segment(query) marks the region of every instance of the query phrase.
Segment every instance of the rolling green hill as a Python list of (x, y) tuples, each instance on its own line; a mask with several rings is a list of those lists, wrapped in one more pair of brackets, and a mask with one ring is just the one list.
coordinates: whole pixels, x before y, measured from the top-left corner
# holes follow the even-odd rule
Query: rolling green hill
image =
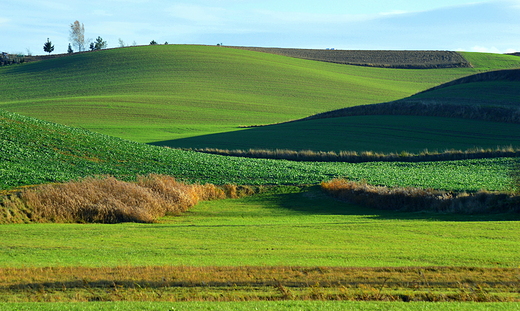
[(371, 151), (389, 153), (398, 153), (402, 151), (417, 153), (426, 149), (441, 151), (449, 149), (465, 150), (476, 147), (485, 148), (495, 148), (499, 146), (520, 146), (520, 118), (520, 69), (510, 69), (480, 73), (461, 78), (398, 101), (380, 104), (351, 107), (324, 113), (300, 121), (262, 127), (252, 128), (246, 130), (158, 142), (155, 144), (185, 148), (254, 149), (279, 149), (329, 151)]
[[(479, 68), (462, 68), (415, 70), (371, 68), (319, 62), (257, 52), (211, 46), (168, 45), (124, 48), (85, 53), (15, 66), (0, 68), (0, 108), (62, 124), (85, 128), (114, 136), (141, 142), (153, 142), (236, 130), (238, 125), (268, 124), (296, 119), (338, 108), (396, 100), (445, 82), (479, 71)], [(477, 65), (488, 68), (495, 63), (483, 60)], [(499, 60), (503, 56), (493, 56)]]
[(0, 110), (0, 190), (27, 185), (66, 181), (83, 177), (108, 174), (126, 180), (135, 179), (136, 175), (155, 173), (171, 175), (183, 181), (204, 183), (265, 185), (270, 184), (315, 184), (337, 177), (348, 177), (353, 180), (363, 179), (372, 184), (408, 186), (442, 189), (475, 191), (480, 189), (497, 190), (509, 189), (511, 182), (509, 174), (513, 161), (509, 158), (438, 162), (408, 163), (340, 163), (296, 162), (281, 160), (253, 159), (229, 157), (177, 150), (138, 143), (35, 119)]
[(442, 152), (449, 149), (464, 150), (475, 148), (494, 148), (506, 146), (520, 147), (520, 124), (515, 124), (485, 121), (458, 119), (441, 117), (394, 115), (367, 115), (309, 120), (252, 128), (240, 131), (221, 133), (160, 142), (154, 144), (179, 148), (188, 148), (247, 149), (276, 149), (330, 151), (354, 151), (358, 152), (371, 151), (382, 153), (399, 153), (403, 151), (414, 153), (419, 153), (425, 150)]
[(432, 88), (405, 99), (403, 101), (427, 101), (441, 103), (458, 105), (487, 106), (502, 106), (505, 108), (516, 108), (520, 107), (520, 69), (503, 70), (489, 71), (461, 78)]

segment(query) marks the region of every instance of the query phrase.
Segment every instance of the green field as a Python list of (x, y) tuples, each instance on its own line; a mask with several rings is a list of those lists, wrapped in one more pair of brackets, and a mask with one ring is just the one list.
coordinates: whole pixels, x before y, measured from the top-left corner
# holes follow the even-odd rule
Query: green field
[(91, 130), (140, 142), (152, 142), (235, 130), (240, 125), (267, 124), (301, 118), (317, 113), (350, 106), (383, 102), (402, 98), (442, 83), (477, 72), (492, 65), (505, 66), (500, 61), (504, 56), (497, 55), (490, 60), (480, 61), (476, 68), (433, 69), (415, 70), (371, 68), (318, 62), (256, 52), (206, 46), (187, 46), (169, 45), (116, 49), (75, 55), (0, 69), (0, 107), (29, 116)]
[(448, 266), (491, 267), (518, 267), (517, 246), (520, 242), (518, 215), (443, 215), (423, 213), (398, 213), (367, 209), (340, 202), (326, 196), (319, 189), (291, 187), (247, 198), (206, 202), (200, 204), (182, 216), (166, 218), (158, 224), (127, 224), (111, 225), (89, 224), (48, 224), (2, 225), (0, 231), (2, 237), (0, 259), (0, 267), (105, 266), (161, 266), (165, 265), (202, 266), (322, 266), (357, 267)]
[(418, 153), (426, 149), (432, 151), (436, 150), (441, 152), (448, 149), (465, 150), (476, 147), (487, 148), (497, 148), (497, 146), (520, 146), (520, 124), (423, 116), (401, 116), (377, 115), (375, 116), (356, 116), (309, 120), (246, 129), (239, 131), (214, 134), (153, 143), (157, 145), (179, 148), (259, 149), (277, 149), (331, 151), (370, 151), (388, 153), (399, 153), (403, 151)]
[[(164, 217), (155, 223), (85, 224), (2, 224), (0, 230), (0, 309), (12, 310), (131, 310), (283, 309), (320, 310), (506, 310), (518, 308), (518, 278), (519, 214), (459, 214), (419, 212), (409, 213), (366, 208), (333, 199), (321, 190), (318, 183), (340, 177), (376, 185), (430, 188), (458, 192), (509, 191), (514, 187), (511, 176), (518, 159), (506, 158), (407, 163), (403, 162), (332, 163), (240, 158), (199, 153), (144, 144), (161, 142), (176, 147), (193, 147), (342, 150), (390, 152), (457, 149), (477, 147), (520, 146), (519, 124), (421, 116), (360, 116), (311, 120), (243, 129), (240, 125), (268, 124), (296, 119), (339, 108), (398, 100), (456, 78), (488, 70), (520, 67), (520, 58), (507, 55), (462, 53), (474, 68), (431, 69), (383, 69), (334, 64), (220, 47), (167, 45), (107, 50), (0, 68), (0, 191), (14, 195), (25, 186), (69, 181), (89, 176), (111, 175), (128, 181), (150, 173), (167, 174), (189, 183), (259, 185), (263, 192), (249, 197), (203, 202), (181, 215)], [(268, 279), (267, 283), (255, 283), (255, 274), (240, 275), (248, 282), (239, 285), (227, 280), (209, 286), (204, 279), (222, 271), (248, 271), (248, 267), (283, 272), (287, 279)], [(369, 269), (362, 282), (336, 283), (328, 279), (327, 268)], [(441, 101), (459, 94), (464, 100), (487, 99), (468, 85), (455, 89), (433, 91), (428, 95)], [(491, 100), (506, 101), (517, 98), (515, 84), (483, 82), (487, 89), (499, 91)], [(294, 299), (326, 300), (335, 298), (358, 300), (385, 300), (459, 301), (448, 303), (290, 301)], [(168, 271), (171, 267), (192, 275), (142, 275), (118, 278), (117, 271)], [(295, 278), (305, 278), (307, 268), (321, 275), (320, 283), (291, 283)], [(506, 301), (510, 303), (464, 303), (460, 301)], [(402, 276), (388, 277), (383, 274), (394, 271)], [(286, 301), (237, 301), (270, 299)], [(184, 299), (192, 302), (164, 302)]]
[(506, 69), (512, 69), (520, 67), (518, 61), (518, 56), (510, 55), (502, 55), (491, 53), (462, 52), (460, 53), (463, 57), (471, 63), (474, 68), (478, 68), (480, 71), (484, 71)]
[(510, 172), (515, 161), (509, 158), (409, 163), (388, 162), (352, 163), (301, 162), (264, 159), (252, 159), (220, 156), (147, 145), (39, 120), (10, 113), (0, 111), (1, 129), (3, 134), (0, 146), (0, 158), (2, 165), (0, 172), (1, 190), (13, 187), (53, 182), (62, 182), (87, 176), (100, 175), (112, 175), (123, 179), (132, 180), (137, 175), (146, 175), (152, 173), (171, 175), (181, 180), (201, 183), (254, 185), (277, 184), (315, 184), (338, 177), (347, 177), (353, 180), (365, 180), (372, 184), (392, 186), (411, 186), (459, 191), (498, 190), (507, 190), (511, 188)]

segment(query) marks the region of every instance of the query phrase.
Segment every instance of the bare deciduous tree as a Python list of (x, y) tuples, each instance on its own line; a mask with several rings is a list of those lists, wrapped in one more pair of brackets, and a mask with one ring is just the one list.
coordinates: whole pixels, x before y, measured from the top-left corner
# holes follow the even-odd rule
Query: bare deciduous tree
[(72, 24), (70, 26), (70, 38), (73, 43), (73, 44), (77, 49), (80, 52), (85, 50), (84, 26), (83, 24), (82, 24), (77, 20)]

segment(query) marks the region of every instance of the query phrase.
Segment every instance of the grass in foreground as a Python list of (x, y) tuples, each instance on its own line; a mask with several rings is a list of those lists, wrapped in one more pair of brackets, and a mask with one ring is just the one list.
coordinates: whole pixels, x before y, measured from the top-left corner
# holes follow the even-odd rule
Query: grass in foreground
[(31, 222), (80, 223), (154, 222), (159, 218), (168, 215), (177, 215), (189, 209), (200, 201), (229, 198), (236, 198), (245, 192), (254, 193), (253, 189), (249, 187), (238, 187), (234, 185), (226, 185), (219, 187), (212, 184), (187, 184), (179, 182), (170, 176), (160, 175), (150, 175), (146, 176), (138, 176), (135, 183), (120, 181), (113, 177), (91, 178), (59, 184), (49, 184), (23, 189), (4, 197), (0, 204), (0, 223), (26, 223)]
[(240, 199), (203, 202), (181, 216), (166, 218), (157, 224), (139, 224), (129, 223), (113, 225), (89, 224), (33, 224), (0, 226), (0, 262), (2, 267), (55, 267), (144, 266), (182, 265), (187, 266), (279, 266), (393, 267), (414, 266), (502, 267), (515, 268), (519, 266), (517, 251), (520, 244), (518, 214), (466, 215), (448, 215), (424, 213), (401, 213), (367, 209), (333, 200), (318, 189), (303, 189), (288, 186), (277, 193), (268, 193)]
[(174, 303), (170, 302), (100, 302), (78, 303), (0, 303), (1, 310), (12, 311), (52, 311), (57, 310), (74, 311), (107, 310), (119, 310), (123, 311), (128, 310), (148, 310), (153, 311), (176, 310), (182, 311), (183, 310), (193, 311), (200, 310), (242, 310), (246, 311), (253, 310), (301, 310), (316, 311), (322, 310), (326, 311), (337, 310), (371, 310), (406, 311), (410, 310), (435, 311), (478, 311), (482, 310), (489, 311), (505, 311), (514, 310), (520, 308), (520, 303), (452, 303), (410, 302), (411, 303), (399, 302), (332, 302), (310, 301), (281, 301), (277, 302), (178, 302)]
[(90, 268), (42, 268), (0, 269), (4, 277), (0, 278), (0, 301), (13, 302), (59, 302), (120, 301), (278, 301), (285, 300), (356, 301), (415, 301), (446, 302), (451, 301), (502, 302), (520, 301), (517, 291), (518, 282), (517, 277), (518, 269), (451, 268), (441, 267), (409, 268), (345, 268), (323, 267), (249, 267), (123, 267), (94, 269)]

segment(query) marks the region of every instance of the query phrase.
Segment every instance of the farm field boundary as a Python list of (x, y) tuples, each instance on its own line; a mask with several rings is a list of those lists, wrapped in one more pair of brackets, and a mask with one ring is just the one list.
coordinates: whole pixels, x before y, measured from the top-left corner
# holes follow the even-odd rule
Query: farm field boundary
[(442, 302), (467, 301), (482, 302), (519, 302), (517, 293), (519, 268), (432, 267), (372, 268), (316, 267), (271, 266), (267, 267), (250, 266), (224, 267), (148, 266), (138, 267), (111, 267), (89, 268), (85, 267), (11, 268), (1, 268), (0, 291), (0, 302), (39, 302), (136, 301), (264, 301), (288, 300), (353, 301), (419, 301)]
[(391, 153), (387, 154), (369, 151), (360, 152), (352, 151), (342, 151), (338, 152), (330, 151), (297, 150), (279, 149), (274, 150), (264, 149), (233, 150), (213, 148), (209, 148), (193, 149), (193, 151), (212, 154), (252, 158), (279, 159), (284, 159), (294, 161), (344, 162), (352, 163), (373, 162), (419, 162), (442, 161), (450, 161), (470, 159), (498, 158), (503, 157), (518, 157), (520, 154), (520, 149), (509, 147), (490, 149), (476, 148), (463, 151), (461, 150), (447, 150), (443, 152), (439, 152), (424, 150), (423, 152), (416, 154), (404, 151), (400, 153)]

